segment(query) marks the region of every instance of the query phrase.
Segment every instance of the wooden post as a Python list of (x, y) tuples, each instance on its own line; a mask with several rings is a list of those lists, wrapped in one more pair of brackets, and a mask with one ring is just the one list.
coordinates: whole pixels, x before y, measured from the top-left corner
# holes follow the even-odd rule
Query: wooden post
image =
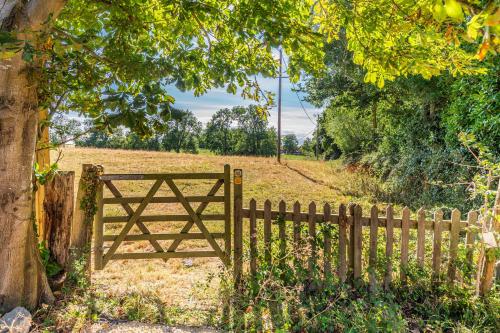
[(264, 206), (264, 231), (265, 253), (265, 260), (268, 265), (271, 266), (272, 260), (272, 256), (271, 252), (272, 250), (271, 246), (272, 224), (271, 211), (272, 205), (270, 200), (269, 199), (265, 201)]
[(433, 245), (433, 255), (432, 259), (433, 269), (433, 278), (435, 281), (439, 280), (441, 261), (441, 252), (442, 232), (442, 228), (441, 226), (443, 218), (443, 212), (440, 210), (434, 213), (434, 225), (433, 232), (434, 230)]
[(280, 258), (279, 262), (282, 267), (286, 264), (286, 246), (287, 248), (286, 239), (286, 221), (285, 223), (286, 204), (282, 199), (279, 204), (279, 206), (280, 222), (278, 226), (279, 230), (279, 237), (280, 241), (279, 245), (280, 251), (280, 255), (279, 253)]
[(370, 237), (369, 260), (369, 281), (370, 291), (373, 292), (376, 290), (376, 283), (377, 285), (376, 276), (377, 253), (378, 223), (378, 209), (374, 204), (371, 209), (370, 220)]
[(478, 215), (476, 211), (470, 211), (468, 214), (468, 228), (466, 238), (466, 261), (469, 269), (471, 270), (467, 273), (467, 277), (470, 279), (472, 276), (473, 259), (474, 251), (474, 244), (477, 233), (477, 223)]
[(456, 274), (456, 263), (458, 251), (459, 236), (460, 230), (460, 224), (461, 214), (459, 210), (455, 209), (452, 211), (451, 220), (450, 241), (449, 254), (449, 258), (447, 274), (448, 281), (451, 285), (454, 282)]
[(331, 278), (331, 270), (332, 272), (331, 265), (332, 254), (331, 239), (331, 226), (332, 228), (331, 219), (331, 208), (329, 204), (325, 203), (323, 211), (324, 221), (324, 230), (325, 228), (324, 237), (324, 276), (327, 281)]
[(310, 252), (308, 263), (309, 276), (313, 278), (316, 261), (316, 204), (312, 201), (309, 206), (308, 223), (308, 236)]
[(250, 214), (249, 218), (250, 222), (250, 267), (251, 275), (255, 278), (257, 271), (257, 234), (256, 211), (256, 203), (255, 199), (251, 199), (250, 204)]
[(407, 283), (407, 276), (406, 271), (408, 267), (409, 237), (410, 211), (408, 207), (405, 207), (402, 212), (401, 248), (401, 254), (400, 279), (403, 285)]
[(354, 232), (353, 242), (354, 244), (354, 258), (353, 275), (354, 281), (361, 279), (362, 275), (362, 215), (362, 209), (360, 205), (355, 205), (353, 218)]
[(230, 262), (231, 252), (231, 184), (230, 165), (226, 164), (224, 167), (224, 204), (225, 226), (224, 236), (225, 246), (225, 254), (228, 262)]
[(339, 209), (339, 240), (338, 247), (339, 245), (338, 252), (338, 265), (337, 269), (340, 282), (345, 282), (346, 278), (347, 271), (346, 256), (347, 230), (347, 222), (346, 207), (344, 204), (340, 204)]
[(349, 203), (348, 207), (350, 223), (349, 228), (348, 250), (348, 273), (349, 279), (352, 279), (353, 275), (354, 267), (354, 218), (355, 206), (353, 203)]
[(103, 216), (103, 181), (99, 182), (99, 183), (96, 195), (97, 211), (94, 223), (94, 270), (103, 270), (103, 237), (104, 233)]
[(53, 178), (45, 184), (45, 196), (43, 206), (43, 220), (45, 223), (43, 239), (51, 254), (59, 265), (66, 271), (69, 269), (71, 231), (74, 207), (74, 177), (75, 175), (73, 171), (57, 172)]
[(301, 211), (300, 204), (297, 200), (294, 204), (293, 209), (293, 231), (294, 247), (293, 245), (294, 255), (296, 260), (300, 260), (300, 255), (302, 246), (301, 245)]
[(493, 280), (496, 260), (496, 252), (498, 249), (494, 233), (491, 231), (489, 232), (483, 232), (482, 237), (483, 244), (484, 248), (484, 256), (485, 260), (483, 269), (480, 281), (479, 290), (479, 294), (484, 297), (491, 289), (493, 284)]
[(422, 268), (424, 267), (425, 249), (425, 212), (423, 208), (420, 208), (417, 213), (417, 259), (418, 265)]
[(95, 197), (88, 197), (98, 193), (92, 191), (92, 186), (98, 186), (98, 178), (103, 172), (102, 166), (89, 164), (82, 165), (82, 173), (80, 179), (77, 193), (71, 233), (70, 249), (71, 253), (71, 262), (83, 258), (85, 263), (89, 281), (91, 268), (90, 259), (93, 220), (94, 220)]
[(239, 288), (241, 284), (241, 279), (243, 266), (242, 257), (243, 251), (242, 244), (243, 240), (242, 229), (243, 225), (242, 204), (243, 197), (242, 190), (242, 183), (243, 173), (241, 169), (234, 169), (234, 173), (233, 180), (234, 186), (233, 190), (234, 194), (234, 213), (233, 211), (234, 217), (234, 259), (233, 275), (235, 286), (235, 288)]
[(392, 205), (388, 205), (386, 211), (386, 271), (384, 281), (384, 287), (387, 291), (390, 287), (392, 282), (392, 268), (393, 250), (394, 232), (393, 209)]

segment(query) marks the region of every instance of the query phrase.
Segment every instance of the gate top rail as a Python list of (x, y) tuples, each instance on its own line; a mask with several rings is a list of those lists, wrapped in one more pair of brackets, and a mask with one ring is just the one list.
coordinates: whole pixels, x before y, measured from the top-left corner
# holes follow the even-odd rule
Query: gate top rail
[(100, 180), (155, 180), (164, 179), (162, 180), (171, 179), (224, 179), (224, 173), (164, 173), (160, 174), (105, 174), (100, 176)]

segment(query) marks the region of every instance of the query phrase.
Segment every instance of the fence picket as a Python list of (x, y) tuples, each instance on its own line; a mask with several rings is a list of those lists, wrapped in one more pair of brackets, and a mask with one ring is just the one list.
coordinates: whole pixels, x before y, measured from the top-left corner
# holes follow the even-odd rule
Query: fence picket
[(422, 268), (424, 267), (425, 249), (425, 212), (423, 208), (423, 207), (418, 210), (417, 215), (417, 259), (418, 265)]
[(450, 240), (449, 255), (448, 270), (447, 272), (448, 282), (452, 284), (455, 279), (456, 273), (456, 263), (458, 251), (459, 236), (460, 228), (460, 222), (461, 214), (459, 210), (455, 209), (452, 212), (451, 219)]
[(293, 236), (294, 244), (293, 249), (296, 260), (299, 260), (300, 256), (301, 244), (301, 208), (300, 204), (297, 200), (293, 206)]
[(378, 209), (374, 204), (371, 209), (370, 220), (370, 237), (369, 260), (369, 279), (370, 291), (376, 291), (376, 271), (377, 255), (378, 221)]
[(394, 225), (393, 216), (393, 209), (392, 205), (388, 205), (386, 211), (386, 260), (387, 262), (386, 267), (386, 271), (384, 281), (384, 287), (386, 290), (389, 289), (392, 282), (392, 263), (393, 249), (394, 233), (393, 229)]
[(256, 206), (256, 201), (252, 198), (250, 202), (250, 271), (252, 276), (255, 276), (257, 272), (257, 239)]
[(310, 250), (310, 254), (309, 258), (308, 265), (309, 272), (312, 277), (316, 261), (316, 242), (315, 244), (316, 236), (316, 204), (312, 201), (309, 206), (308, 227), (308, 238)]
[(402, 212), (402, 220), (401, 243), (401, 256), (400, 277), (402, 284), (406, 284), (407, 280), (407, 276), (406, 272), (408, 265), (408, 257), (409, 235), (410, 211), (408, 207), (405, 207)]
[(325, 230), (324, 235), (324, 274), (326, 279), (329, 279), (331, 276), (331, 259), (332, 255), (331, 242), (331, 235), (330, 237), (331, 229), (331, 208), (329, 204), (325, 203), (323, 211), (324, 213), (324, 219), (325, 223), (324, 226)]
[(271, 214), (271, 205), (272, 205), (270, 200), (266, 200), (264, 204), (264, 231), (265, 253), (265, 259), (269, 266), (271, 264), (272, 259), (271, 254), (271, 227), (272, 223)]
[(347, 225), (346, 206), (343, 204), (339, 204), (339, 240), (338, 244), (339, 248), (338, 249), (338, 275), (341, 282), (344, 282), (346, 279), (346, 270), (347, 272), (346, 263), (346, 255), (347, 229), (346, 231)]
[(279, 204), (279, 211), (280, 215), (283, 220), (279, 220), (279, 237), (280, 241), (279, 245), (280, 251), (280, 265), (283, 266), (285, 265), (286, 257), (286, 223), (284, 219), (284, 218), (286, 211), (286, 204), (282, 199)]
[[(400, 260), (400, 278), (402, 285), (408, 282), (407, 270), (409, 265), (410, 229), (416, 229), (416, 258), (419, 266), (424, 267), (425, 261), (425, 229), (433, 230), (432, 271), (432, 280), (437, 281), (441, 276), (442, 252), (449, 244), (449, 254), (447, 266), (447, 280), (453, 284), (458, 273), (456, 262), (458, 254), (458, 245), (461, 230), (466, 230), (466, 259), (470, 267), (473, 260), (472, 247), (477, 230), (465, 228), (476, 225), (478, 217), (476, 212), (468, 213), (468, 223), (460, 220), (460, 212), (456, 209), (452, 211), (451, 220), (443, 220), (442, 210), (435, 212), (433, 221), (426, 221), (424, 208), (418, 210), (416, 220), (412, 220), (409, 208), (405, 207), (400, 218), (395, 218), (393, 206), (387, 205), (385, 216), (380, 216), (377, 206), (372, 206), (369, 216), (363, 216), (361, 206), (354, 204), (339, 206), (338, 215), (332, 212), (330, 204), (325, 203), (322, 212), (318, 212), (314, 201), (309, 204), (307, 212), (301, 212), (300, 202), (294, 202), (293, 211), (287, 211), (285, 201), (281, 200), (276, 211), (272, 209), (270, 200), (266, 200), (263, 210), (257, 209), (257, 202), (252, 198), (249, 209), (242, 209), (242, 216), (249, 219), (250, 233), (250, 271), (252, 276), (257, 273), (259, 244), (257, 233), (257, 219), (264, 219), (264, 237), (265, 253), (264, 262), (272, 264), (274, 257), (280, 265), (288, 265), (287, 246), (288, 239), (286, 222), (293, 222), (293, 247), (296, 251), (292, 254), (294, 260), (306, 261), (300, 251), (307, 242), (307, 266), (309, 278), (314, 278), (320, 265), (326, 282), (332, 275), (332, 251), (333, 243), (331, 228), (338, 223), (338, 256), (336, 260), (336, 272), (341, 282), (345, 282), (347, 278), (357, 286), (363, 279), (364, 273), (368, 275), (370, 292), (376, 291), (378, 287), (390, 290), (393, 282), (394, 266), (395, 228), (401, 228), (401, 238), (397, 239), (400, 255), (395, 259)], [(385, 270), (383, 281), (377, 281), (376, 269), (379, 263), (381, 254), (377, 250), (380, 242), (378, 228), (385, 228)], [(272, 254), (272, 222), (278, 220), (276, 240), (280, 242), (277, 253)], [(369, 240), (366, 258), (363, 257), (363, 227), (369, 228)], [(308, 223), (307, 241), (300, 228), (300, 223)], [(443, 233), (450, 230), (450, 243), (443, 245)], [(320, 239), (323, 243), (321, 257), (317, 246)], [(367, 260), (367, 271), (363, 271), (363, 259)], [(321, 228), (321, 236), (317, 232), (317, 222)], [(218, 234), (214, 233), (213, 237), (224, 237), (222, 233)], [(469, 274), (464, 269), (464, 278)], [(198, 239), (195, 234), (190, 235), (194, 239)], [(172, 239), (167, 237), (157, 239)], [(349, 225), (349, 239), (347, 230)], [(320, 256), (323, 262), (319, 263)]]
[(355, 205), (351, 203), (348, 206), (350, 224), (349, 225), (348, 251), (348, 273), (349, 279), (351, 279), (353, 275), (354, 267), (354, 223)]
[(474, 250), (474, 244), (477, 233), (477, 225), (478, 215), (476, 211), (470, 211), (468, 214), (468, 228), (466, 238), (466, 261), (469, 269), (466, 276), (470, 279), (472, 275), (473, 260)]
[(360, 279), (362, 276), (362, 217), (362, 210), (361, 206), (357, 205), (354, 208), (354, 218), (353, 222), (354, 228), (354, 264), (353, 275), (355, 280)]
[(233, 237), (234, 241), (233, 256), (233, 268), (234, 284), (238, 290), (241, 286), (241, 279), (243, 267), (243, 260), (242, 256), (243, 250), (243, 231), (242, 233), (243, 225), (243, 205), (242, 182), (242, 169), (234, 169), (233, 174), (233, 196), (234, 194), (233, 203), (234, 207), (233, 214), (234, 232)]
[(434, 213), (434, 223), (433, 230), (434, 234), (433, 239), (433, 255), (432, 259), (433, 277), (434, 281), (439, 279), (441, 262), (441, 253), (442, 233), (441, 226), (443, 218), (443, 212), (440, 210)]

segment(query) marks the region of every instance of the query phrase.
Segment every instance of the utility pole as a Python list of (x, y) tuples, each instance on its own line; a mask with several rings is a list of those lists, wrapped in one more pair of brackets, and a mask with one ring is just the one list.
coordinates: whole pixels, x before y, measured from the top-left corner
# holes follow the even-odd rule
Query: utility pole
[(282, 91), (282, 60), (283, 55), (282, 53), (282, 49), (280, 46), (279, 53), (279, 80), (278, 101), (278, 128), (277, 149), (277, 159), (278, 163), (281, 163), (281, 113), (282, 95), (281, 91)]
[(317, 119), (316, 124), (316, 147), (315, 151), (316, 159), (317, 161), (319, 158), (319, 113), (316, 118)]

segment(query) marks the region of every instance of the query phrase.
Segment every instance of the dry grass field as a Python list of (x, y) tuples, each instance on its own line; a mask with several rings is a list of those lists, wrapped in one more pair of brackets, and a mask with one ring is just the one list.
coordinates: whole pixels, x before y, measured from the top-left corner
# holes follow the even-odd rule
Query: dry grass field
[[(159, 173), (182, 172), (222, 172), (224, 164), (230, 164), (231, 169), (242, 168), (244, 174), (243, 191), (245, 207), (251, 198), (255, 198), (260, 206), (269, 198), (275, 206), (281, 200), (286, 200), (289, 210), (296, 199), (305, 207), (311, 200), (322, 206), (326, 201), (336, 206), (340, 203), (356, 202), (367, 208), (374, 202), (370, 195), (377, 186), (376, 181), (364, 173), (356, 170), (347, 170), (337, 162), (326, 162), (306, 160), (286, 160), (287, 166), (278, 164), (273, 158), (178, 154), (172, 153), (82, 148), (63, 148), (59, 166), (60, 170), (74, 170), (78, 181), (83, 163), (102, 164), (106, 173)], [(146, 299), (150, 303), (160, 304), (165, 311), (166, 322), (198, 325), (210, 323), (217, 311), (218, 278), (214, 278), (221, 270), (221, 261), (216, 258), (197, 258), (193, 259), (170, 259), (167, 263), (160, 260), (132, 260), (110, 261), (103, 270), (93, 272), (92, 283), (100, 299), (110, 301), (103, 316), (116, 317), (121, 313), (115, 313), (117, 306), (124, 302), (141, 302)], [(153, 183), (146, 181), (116, 181), (116, 186), (124, 196), (144, 196)], [(206, 195), (213, 181), (178, 181), (177, 185), (185, 195)], [(149, 204), (146, 214), (185, 214), (180, 204)], [(186, 222), (156, 222), (146, 224), (153, 233), (177, 233)], [(148, 242), (124, 242), (116, 252), (138, 252), (153, 251)], [(178, 250), (210, 250), (206, 241), (183, 241)], [(126, 215), (119, 204), (105, 210), (105, 216)], [(223, 230), (223, 221), (207, 222), (209, 230), (214, 232)], [(206, 213), (222, 212), (222, 203), (209, 203)], [(123, 224), (106, 225), (105, 234), (117, 234)], [(165, 184), (157, 195), (165, 195), (167, 191)], [(168, 246), (171, 241), (159, 241), (163, 247)], [(111, 196), (108, 191), (104, 196)]]

